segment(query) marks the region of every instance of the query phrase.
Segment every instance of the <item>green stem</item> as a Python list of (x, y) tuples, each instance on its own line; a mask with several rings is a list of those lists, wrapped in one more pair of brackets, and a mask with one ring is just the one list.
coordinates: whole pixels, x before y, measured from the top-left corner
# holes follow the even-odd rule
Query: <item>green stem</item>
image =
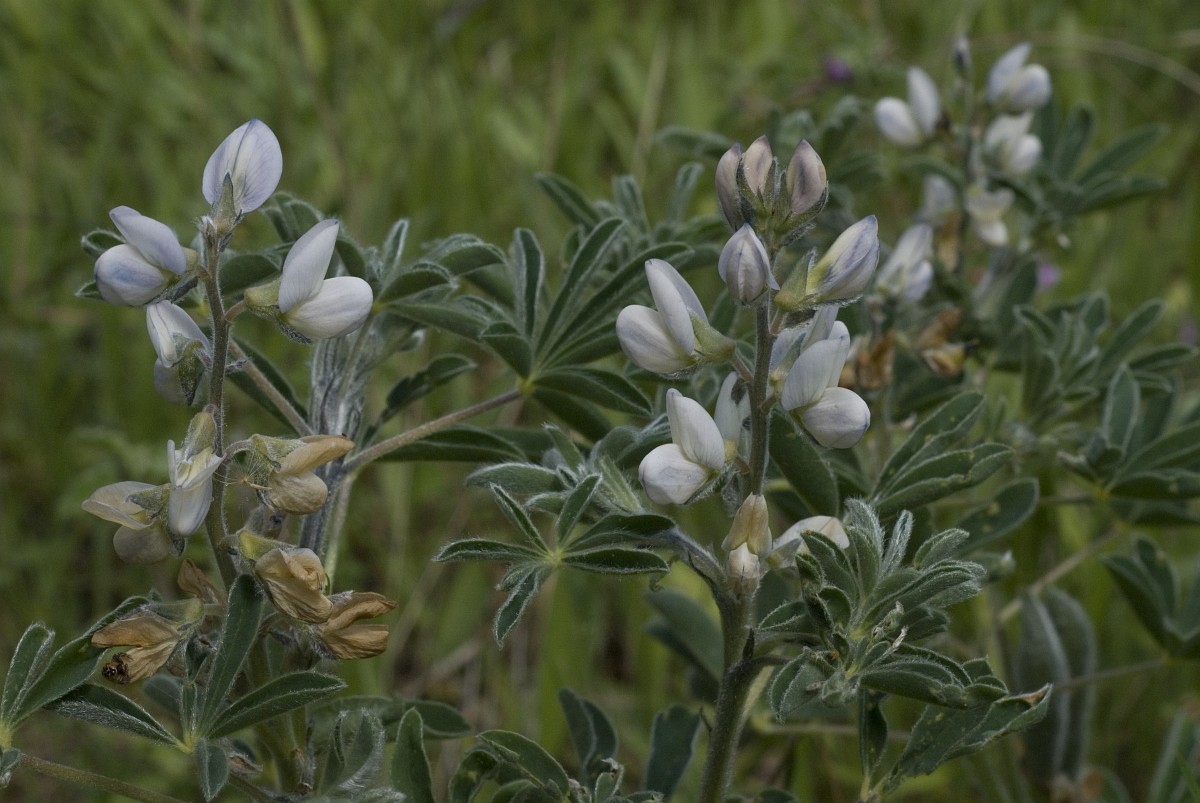
[(275, 386), (239, 346), (236, 341), (231, 340), (229, 348), (235, 358), (244, 361), (241, 370), (272, 403), (276, 409), (301, 436), (313, 434), (313, 430), (290, 402), (279, 391)]
[(721, 610), (722, 628), (726, 669), (721, 680), (701, 783), (698, 803), (722, 803), (732, 778), (737, 745), (744, 722), (746, 705), (757, 671), (757, 665), (752, 657), (743, 655), (749, 628), (750, 613), (753, 607), (753, 594), (738, 599), (735, 605)]
[[(231, 324), (225, 318), (226, 312), (220, 288), (219, 271), (223, 247), (221, 236), (209, 230), (205, 235), (204, 263), (203, 270), (205, 277), (203, 284), (206, 292), (212, 326), (212, 366), (210, 370), (209, 402), (216, 426), (215, 454), (222, 457), (225, 453), (225, 424), (224, 387), (228, 357)], [(214, 561), (226, 586), (231, 584), (236, 574), (231, 557), (220, 547), (227, 533), (223, 507), (224, 494), (229, 481), (230, 466), (228, 461), (224, 461), (213, 476), (213, 494), (206, 520), (206, 529)]]
[(367, 464), (411, 443), (415, 442), (475, 416), (504, 405), (521, 397), (521, 391), (515, 389), (433, 420), (380, 442), (362, 451), (355, 454), (345, 461), (343, 468), (348, 473), (354, 472)]
[(1138, 674), (1163, 667), (1167, 664), (1167, 660), (1164, 656), (1139, 663), (1112, 668), (1095, 672), (1090, 674), (1071, 677), (1054, 684), (1055, 692), (1067, 690), (1126, 676), (1132, 674)]
[(748, 486), (744, 494), (761, 494), (764, 484), (768, 455), (768, 428), (769, 408), (767, 403), (770, 355), (773, 341), (767, 305), (756, 306), (756, 354), (753, 381), (751, 387), (751, 423)]
[(333, 503), (333, 508), (325, 529), (325, 537), (322, 543), (323, 550), (321, 555), (330, 587), (333, 587), (334, 576), (338, 561), (340, 544), (349, 507), (349, 501), (354, 483), (359, 475), (355, 472), (344, 474), (344, 479), (338, 485)]
[(47, 776), (79, 785), (103, 790), (145, 803), (186, 803), (177, 798), (149, 790), (103, 775), (71, 767), (23, 753), (18, 761), (20, 765)]

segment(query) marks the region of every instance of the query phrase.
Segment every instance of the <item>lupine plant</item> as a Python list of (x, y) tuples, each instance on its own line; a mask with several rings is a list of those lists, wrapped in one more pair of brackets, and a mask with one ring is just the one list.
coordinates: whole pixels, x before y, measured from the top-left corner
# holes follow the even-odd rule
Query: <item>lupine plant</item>
[[(652, 223), (636, 181), (619, 176), (611, 200), (593, 201), (559, 175), (537, 180), (573, 223), (558, 274), (533, 231), (517, 229), (507, 251), (460, 233), (405, 257), (407, 222), (399, 220), (380, 247), (363, 247), (307, 203), (276, 193), (285, 161), (275, 134), (259, 119), (242, 124), (213, 152), (200, 181), (207, 207), (187, 248), (169, 226), (122, 205), (110, 212), (114, 229), (83, 238), (96, 267), (80, 295), (143, 310), (156, 359), (147, 377), (166, 402), (196, 409), (187, 430), (169, 442), (159, 484), (135, 478), (96, 489), (82, 509), (117, 526), (112, 547), (123, 562), (173, 565), (174, 586), (131, 597), (63, 646), (44, 625), (32, 624), (13, 651), (0, 700), (0, 774), (29, 770), (144, 801), (176, 797), (23, 753), (18, 728), (41, 710), (134, 734), (191, 756), (203, 799), (511, 802), (796, 801), (764, 768), (813, 727), (845, 726), (858, 737), (859, 803), (884, 800), (909, 779), (986, 748), (1025, 773), (1005, 783), (977, 783), (953, 796), (1057, 800), (1127, 799), (1118, 779), (1086, 765), (1100, 650), (1083, 606), (1058, 582), (1122, 537), (1133, 544), (1102, 559), (1162, 654), (1129, 672), (1200, 657), (1200, 577), (1183, 593), (1178, 572), (1152, 537), (1160, 527), (1193, 523), (1188, 501), (1200, 494), (1200, 423), (1174, 371), (1192, 349), (1143, 344), (1163, 307), (1151, 301), (1113, 327), (1100, 294), (1043, 305), (1038, 295), (1078, 216), (1154, 189), (1123, 171), (1156, 140), (1156, 131), (1135, 131), (1079, 167), (1092, 130), (1086, 109), (1058, 119), (1048, 74), (1021, 44), (999, 58), (979, 88), (965, 40), (947, 91), (917, 66), (907, 70), (907, 99), (879, 99), (873, 117), (885, 141), (913, 154), (902, 167), (922, 179), (915, 220), (882, 220), (857, 208), (883, 160), (848, 144), (868, 105), (848, 97), (820, 124), (804, 111), (773, 117), (772, 130), (744, 147), (716, 134), (667, 129), (660, 140), (711, 159), (680, 168), (668, 213)], [(650, 577), (651, 633), (687, 668), (686, 688), (654, 717), (644, 756), (628, 756), (601, 704), (567, 688), (558, 694), (577, 756), (568, 763), (521, 733), (495, 729), (472, 735), (447, 778), (432, 770), (427, 743), (470, 736), (464, 716), (439, 701), (341, 695), (336, 662), (379, 656), (389, 639), (384, 617), (397, 604), (381, 592), (334, 585), (357, 476), (379, 459), (476, 463), (466, 482), (491, 494), (516, 537), (447, 538), (436, 560), (501, 562), (493, 635), (501, 647), (555, 571)], [(477, 366), (448, 352), (378, 393), (378, 366), (437, 332), (486, 348), (504, 369), (502, 392), (398, 433), (393, 421), (408, 405)], [(1181, 715), (1168, 733), (1150, 800), (1184, 801), (1200, 729)], [(267, 320), (308, 356), (306, 397), (234, 327), (245, 312)], [(1087, 545), (1069, 554), (1055, 538), (1060, 500), (1096, 506)], [(237, 251), (240, 223), (256, 211), (271, 220), (280, 245)], [(477, 426), (466, 421), (519, 401), (529, 426)], [(250, 403), (268, 411), (280, 429), (249, 433), (237, 414)], [(719, 215), (688, 215), (695, 187), (711, 179)], [(657, 584), (667, 573), (692, 575), (707, 599)], [(975, 610), (976, 626), (952, 621), (952, 610)], [(1021, 732), (1023, 760), (1003, 737)]]

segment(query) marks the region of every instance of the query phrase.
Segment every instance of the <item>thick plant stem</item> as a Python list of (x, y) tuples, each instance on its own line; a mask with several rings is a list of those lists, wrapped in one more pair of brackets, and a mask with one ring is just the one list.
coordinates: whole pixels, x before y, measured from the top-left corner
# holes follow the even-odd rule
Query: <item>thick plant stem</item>
[(475, 416), (504, 405), (521, 397), (521, 391), (515, 389), (433, 420), (380, 442), (352, 456), (344, 462), (343, 468), (348, 473), (353, 472), (365, 465), (411, 443), (415, 442)]
[(147, 803), (185, 803), (180, 799), (146, 789), (103, 775), (63, 765), (23, 753), (18, 761), (20, 765), (44, 775), (75, 784), (103, 790), (135, 800)]
[(753, 596), (740, 598), (731, 608), (722, 611), (722, 624), (726, 668), (721, 679), (700, 790), (699, 803), (722, 803), (732, 778), (737, 746), (743, 725), (746, 706), (757, 671), (752, 655), (745, 655), (749, 616), (753, 606)]

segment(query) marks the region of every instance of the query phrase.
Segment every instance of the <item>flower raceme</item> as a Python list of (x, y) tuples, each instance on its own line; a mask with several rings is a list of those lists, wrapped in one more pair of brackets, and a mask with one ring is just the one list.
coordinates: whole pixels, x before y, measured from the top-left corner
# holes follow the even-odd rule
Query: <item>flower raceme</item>
[(270, 284), (248, 289), (245, 294), (246, 303), (253, 312), (276, 321), (285, 333), (301, 342), (342, 336), (361, 327), (370, 313), (373, 302), (373, 294), (369, 284), (361, 278), (351, 276), (325, 277), (333, 256), (339, 229), (338, 221), (330, 219), (319, 222), (296, 241), (284, 261), (280, 279)]
[(667, 391), (667, 414), (671, 429), (672, 443), (656, 447), (642, 461), (639, 467), (639, 478), (649, 498), (659, 504), (686, 504), (695, 499), (717, 479), (725, 468), (728, 454), (737, 446), (725, 440), (715, 421), (699, 403), (684, 396), (674, 388)]
[(616, 332), (622, 349), (629, 359), (645, 370), (664, 375), (678, 374), (701, 364), (725, 358), (732, 353), (733, 343), (715, 330), (708, 322), (707, 316), (694, 291), (683, 277), (668, 263), (659, 258), (646, 261), (645, 272), (657, 310), (639, 305), (630, 305), (621, 310), (616, 321)]
[(197, 255), (180, 245), (175, 234), (167, 225), (141, 214), (132, 208), (122, 206), (112, 209), (109, 216), (126, 241), (105, 251), (96, 261), (94, 275), (98, 291), (105, 301), (118, 306), (142, 306), (162, 296), (186, 274)]

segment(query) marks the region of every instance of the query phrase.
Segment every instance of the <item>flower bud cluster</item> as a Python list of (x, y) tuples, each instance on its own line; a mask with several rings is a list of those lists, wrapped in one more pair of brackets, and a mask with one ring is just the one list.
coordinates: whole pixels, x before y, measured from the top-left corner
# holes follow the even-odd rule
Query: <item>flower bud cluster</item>
[(767, 138), (762, 135), (743, 152), (740, 144), (733, 145), (720, 159), (717, 168), (716, 183), (718, 203), (726, 222), (735, 231), (748, 223), (761, 233), (769, 232), (783, 242), (789, 242), (802, 233), (804, 225), (818, 214), (824, 206), (828, 197), (828, 182), (824, 165), (817, 153), (807, 141), (801, 141), (794, 151), (784, 173), (775, 157)]

